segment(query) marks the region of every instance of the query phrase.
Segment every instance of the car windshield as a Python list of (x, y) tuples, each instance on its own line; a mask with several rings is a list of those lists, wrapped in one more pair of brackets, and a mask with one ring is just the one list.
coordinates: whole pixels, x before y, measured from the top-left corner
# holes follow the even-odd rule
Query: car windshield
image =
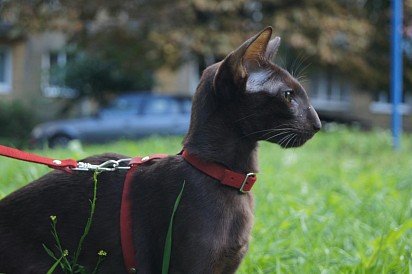
[(137, 114), (139, 108), (142, 101), (142, 97), (130, 96), (121, 96), (111, 102), (107, 107), (102, 109), (100, 113), (104, 116), (107, 115), (124, 115)]
[(133, 108), (135, 109), (138, 108), (142, 100), (142, 98), (136, 97), (131, 97), (133, 96), (128, 97), (124, 96), (125, 97), (120, 97), (114, 100), (108, 105), (107, 109), (114, 110), (123, 110)]
[(153, 99), (147, 101), (144, 107), (144, 114), (149, 115), (161, 115), (174, 114), (179, 113), (179, 106), (177, 101), (169, 98), (151, 98)]

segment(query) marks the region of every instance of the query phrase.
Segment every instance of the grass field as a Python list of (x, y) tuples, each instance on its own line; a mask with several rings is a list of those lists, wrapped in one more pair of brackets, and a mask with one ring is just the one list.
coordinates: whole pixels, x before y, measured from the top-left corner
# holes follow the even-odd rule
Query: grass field
[[(302, 148), (287, 150), (283, 150), (274, 145), (261, 143), (259, 156), (261, 171), (253, 191), (255, 195), (255, 222), (249, 251), (238, 273), (412, 273), (412, 136), (405, 136), (403, 140), (403, 151), (393, 152), (390, 145), (390, 133), (380, 131), (365, 133), (340, 128), (329, 132), (322, 132)], [(152, 138), (135, 142), (126, 141), (100, 146), (90, 146), (75, 150), (41, 151), (43, 155), (65, 158), (80, 158), (92, 154), (111, 151), (131, 155), (144, 155), (154, 153), (177, 153), (180, 149), (181, 138)], [(47, 172), (48, 168), (4, 158), (0, 158), (0, 198), (21, 186)]]

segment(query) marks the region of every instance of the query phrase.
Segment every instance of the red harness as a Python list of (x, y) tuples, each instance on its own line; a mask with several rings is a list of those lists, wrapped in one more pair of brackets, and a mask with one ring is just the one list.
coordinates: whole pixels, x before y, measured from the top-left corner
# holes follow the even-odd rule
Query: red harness
[[(135, 249), (133, 244), (132, 221), (131, 211), (132, 205), (131, 189), (133, 174), (137, 167), (157, 159), (161, 159), (169, 156), (165, 154), (155, 154), (150, 156), (132, 158), (129, 163), (130, 168), (127, 173), (123, 189), (120, 213), (120, 224), (121, 244), (125, 267), (129, 273), (135, 273), (137, 264), (135, 257)], [(200, 171), (217, 180), (224, 185), (232, 187), (237, 189), (243, 193), (249, 192), (256, 180), (256, 173), (239, 173), (226, 168), (222, 165), (212, 162), (206, 162), (194, 155), (190, 154), (186, 151), (182, 151), (182, 156), (188, 163)], [(43, 164), (55, 169), (65, 170), (69, 172), (73, 169), (79, 167), (79, 163), (75, 160), (71, 159), (60, 160), (48, 158), (25, 152), (12, 148), (0, 145), (0, 155), (12, 158), (35, 163)]]

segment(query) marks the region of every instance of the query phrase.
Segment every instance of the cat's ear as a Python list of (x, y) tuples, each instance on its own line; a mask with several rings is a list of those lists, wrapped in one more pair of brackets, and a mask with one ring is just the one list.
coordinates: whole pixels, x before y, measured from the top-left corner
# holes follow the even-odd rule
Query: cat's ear
[(213, 84), (215, 91), (223, 95), (227, 94), (229, 97), (235, 90), (245, 90), (248, 72), (252, 67), (260, 66), (260, 62), (266, 61), (267, 51), (268, 44), (272, 34), (272, 27), (266, 27), (266, 28), (246, 41), (237, 49), (228, 55), (221, 63), (215, 75)]
[(247, 47), (244, 54), (243, 55), (243, 65), (247, 67), (249, 65), (255, 66), (255, 65), (259, 66), (259, 62), (265, 59), (270, 38), (271, 38), (272, 32), (272, 28), (270, 27), (265, 28), (265, 29), (255, 36), (256, 37)]
[(265, 54), (265, 58), (270, 61), (271, 60), (275, 57), (277, 53), (281, 42), (281, 38), (277, 36), (277, 37), (273, 38), (275, 39), (270, 40), (267, 46), (266, 52)]

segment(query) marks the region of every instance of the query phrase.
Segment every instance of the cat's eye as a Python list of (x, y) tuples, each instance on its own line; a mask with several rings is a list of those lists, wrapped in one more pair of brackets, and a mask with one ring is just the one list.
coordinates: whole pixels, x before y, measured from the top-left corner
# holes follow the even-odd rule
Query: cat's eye
[(284, 92), (284, 96), (286, 100), (286, 101), (290, 103), (292, 100), (292, 98), (293, 90), (287, 90), (285, 91)]

